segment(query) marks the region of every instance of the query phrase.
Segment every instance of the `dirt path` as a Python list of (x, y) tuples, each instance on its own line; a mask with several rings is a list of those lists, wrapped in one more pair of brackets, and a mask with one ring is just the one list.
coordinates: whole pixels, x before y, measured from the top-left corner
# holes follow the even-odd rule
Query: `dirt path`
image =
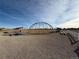
[(55, 34), (43, 35), (34, 35), (20, 36), (14, 36), (10, 37), (6, 36), (1, 36), (0, 39), (0, 59), (78, 59), (76, 55), (73, 51), (72, 47), (67, 37), (66, 36), (62, 36), (57, 33), (53, 33)]

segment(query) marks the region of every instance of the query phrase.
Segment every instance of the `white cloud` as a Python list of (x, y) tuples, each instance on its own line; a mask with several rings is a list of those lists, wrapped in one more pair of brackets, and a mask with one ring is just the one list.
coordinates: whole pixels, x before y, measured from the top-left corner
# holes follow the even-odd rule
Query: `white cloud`
[(66, 28), (78, 28), (79, 26), (79, 18), (75, 19), (74, 19), (66, 22), (57, 26), (57, 27)]

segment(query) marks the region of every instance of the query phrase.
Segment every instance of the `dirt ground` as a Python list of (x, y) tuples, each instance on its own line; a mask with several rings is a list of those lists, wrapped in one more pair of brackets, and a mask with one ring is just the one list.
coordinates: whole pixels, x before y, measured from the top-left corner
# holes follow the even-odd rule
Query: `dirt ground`
[(73, 53), (73, 48), (70, 43), (67, 37), (63, 35), (61, 35), (57, 33), (51, 33), (53, 34), (41, 35), (33, 35), (19, 36), (0, 36), (0, 59), (78, 59), (78, 58), (74, 52)]

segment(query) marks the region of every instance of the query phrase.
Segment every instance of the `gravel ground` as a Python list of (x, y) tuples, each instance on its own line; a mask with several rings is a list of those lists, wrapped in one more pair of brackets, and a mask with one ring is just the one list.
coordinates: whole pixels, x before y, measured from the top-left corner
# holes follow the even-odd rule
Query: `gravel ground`
[(65, 36), (63, 36), (57, 33), (52, 33), (54, 34), (40, 35), (33, 35), (19, 36), (0, 36), (0, 59), (78, 59), (76, 55), (73, 51), (73, 49), (67, 37)]

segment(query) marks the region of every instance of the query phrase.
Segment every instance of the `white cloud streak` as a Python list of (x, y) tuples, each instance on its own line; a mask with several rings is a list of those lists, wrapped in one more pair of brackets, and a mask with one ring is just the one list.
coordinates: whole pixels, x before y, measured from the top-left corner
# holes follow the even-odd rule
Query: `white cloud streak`
[(57, 26), (57, 27), (66, 28), (79, 28), (79, 18), (75, 19), (73, 19), (64, 23)]

